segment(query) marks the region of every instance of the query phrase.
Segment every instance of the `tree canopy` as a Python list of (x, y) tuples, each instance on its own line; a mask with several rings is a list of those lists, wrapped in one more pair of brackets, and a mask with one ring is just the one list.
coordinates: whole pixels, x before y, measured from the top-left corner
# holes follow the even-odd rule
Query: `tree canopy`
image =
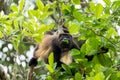
[[(63, 64), (62, 66), (65, 71), (61, 72), (60, 70), (55, 68), (55, 64), (53, 61), (53, 57), (52, 53), (49, 57), (49, 64), (45, 66), (43, 62), (39, 62), (39, 65), (37, 66), (33, 75), (33, 80), (39, 80), (43, 79), (48, 80), (100, 80), (120, 80), (120, 24), (120, 0), (103, 0), (105, 5), (104, 5), (100, 3), (95, 3), (91, 0), (8, 0), (8, 2), (4, 0), (0, 0), (0, 80), (5, 80), (4, 76), (2, 75), (7, 75), (10, 80), (23, 80), (27, 79), (27, 72), (29, 67), (28, 64), (30, 57), (28, 56), (32, 55), (34, 48), (37, 43), (40, 43), (43, 36), (45, 32), (54, 28), (58, 28), (64, 25), (65, 26), (69, 29), (70, 33), (71, 34), (77, 36), (77, 41), (85, 40), (85, 43), (81, 46), (80, 50), (74, 50), (76, 49), (71, 50), (71, 55), (74, 59), (75, 60), (72, 64), (68, 65), (69, 66)], [(84, 57), (87, 55), (88, 56), (93, 56), (93, 59), (90, 61)], [(46, 71), (42, 66), (48, 70), (46, 73)], [(4, 72), (7, 74), (2, 74), (2, 72)], [(1, 70), (4, 68), (6, 71)], [(105, 51), (107, 48), (107, 52)], [(74, 75), (71, 73), (75, 73)], [(86, 77), (84, 75), (85, 73)]]

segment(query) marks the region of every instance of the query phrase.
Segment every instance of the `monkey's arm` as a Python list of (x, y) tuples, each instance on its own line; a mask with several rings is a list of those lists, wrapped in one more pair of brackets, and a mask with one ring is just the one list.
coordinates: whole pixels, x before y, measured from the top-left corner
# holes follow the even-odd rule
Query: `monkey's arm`
[(80, 50), (80, 48), (76, 42), (74, 40), (72, 44), (72, 50), (74, 48)]
[(45, 51), (42, 47), (40, 51), (40, 48), (37, 49), (39, 50), (34, 51), (34, 54), (33, 59), (32, 57), (29, 63), (29, 66), (33, 66), (31, 65), (36, 66), (38, 63), (38, 59), (43, 60), (44, 60), (48, 57), (52, 50), (52, 48), (50, 47), (46, 50), (45, 48)]
[[(45, 61), (46, 58), (48, 57), (49, 54), (51, 53), (51, 51), (52, 50), (50, 46), (48, 49), (46, 48), (44, 51), (43, 48), (37, 48), (37, 49), (35, 49), (35, 51), (34, 51), (34, 57), (33, 58), (31, 58), (31, 60), (30, 60), (29, 65), (30, 67), (29, 67), (28, 76), (27, 76), (27, 80), (31, 80), (31, 78), (34, 70), (34, 67), (38, 64), (38, 59), (40, 58), (40, 59), (43, 59)], [(41, 51), (40, 49), (42, 49)], [(46, 49), (47, 49), (47, 50)]]

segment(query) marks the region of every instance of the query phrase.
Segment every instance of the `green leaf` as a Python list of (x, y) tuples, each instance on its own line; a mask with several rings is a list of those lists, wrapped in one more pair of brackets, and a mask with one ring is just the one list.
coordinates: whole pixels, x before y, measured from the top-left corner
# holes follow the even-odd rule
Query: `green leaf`
[(39, 13), (37, 10), (28, 10), (28, 14), (30, 18), (31, 16), (31, 18), (35, 16), (36, 17), (38, 18), (40, 14)]
[(99, 46), (99, 42), (96, 38), (92, 37), (90, 38), (86, 41), (86, 52), (88, 55), (92, 55), (96, 54)]
[(96, 18), (100, 18), (102, 14), (103, 10), (103, 6), (101, 4), (97, 4), (95, 9), (95, 13), (94, 11)]
[(17, 12), (18, 10), (17, 6), (15, 5), (11, 5), (10, 8), (11, 8), (13, 12)]
[(80, 5), (80, 0), (72, 0), (72, 3)]
[(86, 80), (96, 80), (95, 77), (87, 77)]
[(54, 65), (54, 57), (53, 53), (50, 53), (49, 57), (48, 58), (49, 64), (52, 68)]
[(2, 32), (0, 30), (0, 38), (2, 38), (4, 36)]
[(120, 4), (120, 1), (118, 0), (117, 0), (113, 2), (112, 5), (112, 9), (115, 10), (118, 8), (119, 8)]
[(111, 2), (110, 0), (104, 0), (104, 1), (108, 6), (112, 3)]
[(51, 76), (47, 76), (47, 79), (45, 80), (53, 80)]
[(69, 74), (72, 74), (70, 69), (69, 66), (65, 65), (66, 64), (62, 64), (62, 68)]
[(84, 16), (79, 13), (81, 12), (75, 11), (74, 10), (73, 15), (78, 21), (82, 21)]
[(104, 71), (104, 75), (106, 76), (106, 80), (109, 80), (112, 73), (113, 71), (114, 73), (114, 69), (110, 68), (105, 68)]
[(104, 76), (103, 72), (98, 72), (100, 73), (97, 73), (96, 77), (95, 75), (95, 80), (105, 80), (105, 76)]
[(24, 0), (20, 0), (19, 7), (19, 11), (22, 11), (24, 6)]
[(54, 71), (53, 67), (52, 67), (49, 65), (46, 66), (46, 68), (50, 71), (48, 72), (53, 73)]
[(69, 7), (63, 3), (62, 6), (62, 10), (68, 10), (69, 12)]
[(120, 71), (117, 72), (117, 77), (120, 78)]
[(18, 22), (19, 21), (15, 20), (13, 22), (15, 28), (18, 29), (19, 27), (18, 26)]
[(90, 7), (91, 11), (95, 12), (95, 3), (91, 2), (90, 3)]
[(107, 38), (112, 38), (110, 37), (115, 38), (113, 37), (117, 36), (117, 33), (115, 29), (116, 28), (111, 27), (111, 29), (110, 27), (106, 35)]
[(75, 76), (75, 80), (82, 80), (82, 75), (80, 73), (76, 73)]
[(97, 57), (101, 65), (108, 67), (110, 67), (112, 64), (111, 59), (106, 55), (101, 55), (103, 54), (97, 56)]
[(44, 5), (41, 0), (37, 0), (36, 3), (37, 6), (40, 11), (43, 11), (44, 9)]
[(69, 24), (69, 32), (72, 34), (77, 34), (78, 33), (80, 28), (79, 23), (76, 22), (78, 21), (70, 21)]

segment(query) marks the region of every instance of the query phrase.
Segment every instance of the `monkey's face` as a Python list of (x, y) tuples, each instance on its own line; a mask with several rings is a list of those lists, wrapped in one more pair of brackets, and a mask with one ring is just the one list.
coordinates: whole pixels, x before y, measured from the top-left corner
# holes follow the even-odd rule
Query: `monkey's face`
[(60, 34), (59, 37), (59, 45), (62, 50), (66, 51), (70, 49), (72, 42), (71, 44), (72, 40), (72, 36), (69, 34)]

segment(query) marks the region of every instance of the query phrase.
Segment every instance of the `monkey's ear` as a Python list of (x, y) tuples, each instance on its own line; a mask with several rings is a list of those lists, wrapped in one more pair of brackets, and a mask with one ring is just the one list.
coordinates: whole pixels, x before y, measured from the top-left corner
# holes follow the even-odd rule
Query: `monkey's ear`
[(37, 58), (33, 58), (35, 57), (31, 58), (31, 60), (29, 62), (29, 66), (33, 66), (31, 65), (36, 66), (38, 63)]
[(65, 33), (69, 33), (69, 32), (68, 28), (63, 25), (62, 27), (64, 32)]

